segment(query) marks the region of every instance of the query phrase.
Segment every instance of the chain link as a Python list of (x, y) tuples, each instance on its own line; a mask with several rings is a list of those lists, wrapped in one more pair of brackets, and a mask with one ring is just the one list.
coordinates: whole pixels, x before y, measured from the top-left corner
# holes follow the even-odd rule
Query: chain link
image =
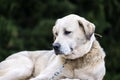
[(55, 80), (55, 77), (59, 76), (62, 72), (64, 68), (65, 64), (67, 64), (67, 60), (66, 60), (63, 65), (59, 68), (59, 70), (54, 73), (52, 77), (51, 76), (49, 80)]

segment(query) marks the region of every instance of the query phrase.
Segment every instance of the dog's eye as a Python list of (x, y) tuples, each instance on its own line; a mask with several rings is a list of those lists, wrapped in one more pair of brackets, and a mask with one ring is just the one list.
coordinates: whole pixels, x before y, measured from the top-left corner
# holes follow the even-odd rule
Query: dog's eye
[(71, 31), (65, 31), (64, 34), (67, 35), (71, 33)]
[(57, 36), (58, 34), (56, 31), (55, 35)]

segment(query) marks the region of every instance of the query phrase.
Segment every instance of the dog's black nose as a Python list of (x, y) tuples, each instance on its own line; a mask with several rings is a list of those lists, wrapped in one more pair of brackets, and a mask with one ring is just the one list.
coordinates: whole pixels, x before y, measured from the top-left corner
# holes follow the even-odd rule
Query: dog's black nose
[(54, 49), (58, 51), (61, 46), (59, 43), (54, 43), (53, 46)]

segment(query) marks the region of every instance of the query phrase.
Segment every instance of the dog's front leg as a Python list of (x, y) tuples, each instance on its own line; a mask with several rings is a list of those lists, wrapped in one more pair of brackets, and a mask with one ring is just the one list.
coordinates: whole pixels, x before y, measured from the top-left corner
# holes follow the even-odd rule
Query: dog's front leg
[(47, 77), (49, 76), (41, 75), (34, 78), (29, 79), (31, 80), (49, 80)]
[[(56, 76), (55, 74), (54, 76), (54, 69), (53, 71), (54, 68), (49, 69), (51, 70), (44, 70), (44, 72), (35, 77), (29, 80), (55, 80), (57, 79), (55, 78), (60, 79), (61, 75)], [(52, 79), (53, 78), (55, 79)]]
[(59, 79), (62, 80), (81, 80), (79, 79), (72, 79), (67, 78), (63, 79)]
[[(64, 59), (61, 58), (60, 56), (56, 56), (54, 59), (54, 60), (51, 61), (51, 64), (48, 64), (48, 66), (44, 70), (40, 72), (40, 74), (36, 76), (36, 77), (29, 80), (52, 80), (53, 77), (54, 77), (54, 80), (60, 80), (60, 78), (64, 75), (60, 74), (59, 72), (62, 72), (62, 68), (61, 67), (62, 67), (65, 61), (64, 61)], [(57, 74), (57, 71), (59, 74)], [(56, 73), (56, 74), (55, 73)], [(56, 76), (57, 75), (57, 76)]]

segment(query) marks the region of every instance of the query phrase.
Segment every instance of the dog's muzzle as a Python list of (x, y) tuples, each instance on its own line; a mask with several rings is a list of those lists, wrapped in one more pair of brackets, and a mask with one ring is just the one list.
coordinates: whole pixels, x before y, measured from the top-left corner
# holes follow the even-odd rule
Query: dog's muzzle
[(53, 43), (53, 47), (56, 55), (62, 54), (61, 50), (60, 52), (60, 47), (61, 47), (60, 43)]

